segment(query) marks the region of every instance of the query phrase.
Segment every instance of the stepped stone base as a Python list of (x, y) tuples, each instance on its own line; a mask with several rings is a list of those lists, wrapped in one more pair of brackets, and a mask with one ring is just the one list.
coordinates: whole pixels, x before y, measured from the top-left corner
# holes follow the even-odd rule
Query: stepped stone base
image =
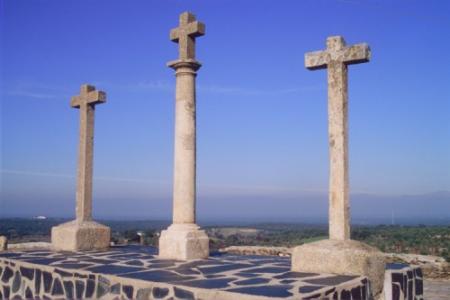
[(111, 232), (109, 227), (103, 225), (92, 221), (79, 222), (75, 221), (68, 222), (52, 228), (51, 237), (53, 248), (58, 251), (83, 251), (90, 250), (107, 249), (110, 245)]
[(341, 240), (323, 240), (321, 241), (305, 244), (294, 248), (292, 256), (292, 263), (291, 267), (292, 271), (308, 272), (329, 273), (347, 275), (360, 275), (367, 276), (370, 281), (373, 293), (375, 297), (381, 294), (383, 288), (385, 268), (385, 259), (382, 253), (377, 249), (360, 242), (351, 240), (339, 241)]
[(168, 229), (161, 232), (161, 236), (159, 240), (159, 257), (163, 259), (189, 260), (209, 258), (209, 239), (205, 231), (199, 229), (198, 225), (192, 224), (172, 224)]

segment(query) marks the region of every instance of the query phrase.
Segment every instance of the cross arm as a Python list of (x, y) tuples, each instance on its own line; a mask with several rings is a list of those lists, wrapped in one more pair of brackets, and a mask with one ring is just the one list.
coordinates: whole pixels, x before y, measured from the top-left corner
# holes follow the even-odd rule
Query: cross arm
[(71, 107), (78, 108), (83, 104), (90, 104), (94, 105), (99, 104), (106, 102), (106, 93), (102, 91), (92, 91), (84, 95), (73, 96), (71, 99)]
[(197, 21), (193, 21), (195, 22), (188, 23), (185, 28), (184, 28), (180, 30), (180, 27), (172, 29), (170, 32), (170, 40), (176, 42), (179, 40), (181, 34), (185, 34), (191, 37), (196, 37), (203, 36), (205, 33), (205, 27), (204, 23)]
[(305, 54), (305, 67), (310, 70), (315, 70), (327, 68), (326, 67), (329, 60), (329, 56), (327, 52), (325, 51), (313, 51), (315, 52), (310, 52)]
[(176, 42), (177, 42), (180, 36), (180, 30), (177, 28), (170, 30), (170, 40)]
[(189, 36), (193, 37), (197, 37), (202, 36), (205, 34), (205, 27), (204, 23), (197, 21), (196, 21), (188, 24), (187, 28), (187, 32)]
[(88, 93), (87, 102), (89, 104), (95, 104), (93, 105), (100, 104), (106, 102), (106, 93), (103, 91), (95, 91)]
[(363, 43), (361, 44), (357, 44), (349, 47), (345, 49), (345, 52), (343, 58), (343, 62), (346, 64), (356, 64), (368, 62), (370, 60), (371, 54), (370, 48), (367, 43)]
[(79, 108), (82, 102), (82, 98), (79, 96), (74, 96), (72, 97), (71, 98), (70, 104), (72, 106), (70, 107)]

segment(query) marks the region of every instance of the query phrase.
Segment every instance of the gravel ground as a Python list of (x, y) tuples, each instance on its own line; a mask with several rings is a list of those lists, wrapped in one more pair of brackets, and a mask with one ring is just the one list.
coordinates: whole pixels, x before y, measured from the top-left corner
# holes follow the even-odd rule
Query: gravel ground
[(449, 300), (450, 298), (450, 280), (428, 280), (426, 279), (424, 283), (424, 299), (427, 300)]

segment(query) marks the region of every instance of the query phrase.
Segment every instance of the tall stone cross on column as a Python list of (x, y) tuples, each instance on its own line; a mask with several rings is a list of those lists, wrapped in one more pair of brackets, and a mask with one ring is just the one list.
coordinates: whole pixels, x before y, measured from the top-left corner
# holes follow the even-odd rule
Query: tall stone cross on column
[(305, 64), (307, 69), (314, 70), (328, 68), (328, 102), (330, 173), (329, 202), (329, 239), (305, 244), (295, 247), (292, 253), (291, 270), (302, 272), (329, 273), (351, 275), (363, 275), (368, 277), (371, 283), (374, 298), (377, 299), (382, 290), (385, 268), (384, 255), (377, 249), (360, 242), (350, 239), (349, 183), (348, 156), (348, 81), (347, 77), (348, 65), (353, 64), (368, 62), (370, 58), (370, 50), (368, 44), (359, 44), (347, 47), (344, 40), (340, 35), (327, 38), (327, 49), (323, 51), (312, 52), (305, 54)]
[(106, 96), (105, 92), (95, 90), (94, 86), (85, 84), (81, 86), (80, 94), (71, 98), (71, 106), (80, 110), (79, 144), (76, 199), (76, 219), (52, 228), (52, 241), (53, 247), (57, 250), (73, 251), (99, 249), (103, 249), (108, 247), (110, 242), (110, 228), (95, 222), (92, 219), (92, 192), (93, 170), (93, 150), (95, 105), (106, 102)]
[(327, 39), (327, 49), (323, 51), (312, 52), (305, 54), (305, 65), (309, 70), (328, 69), (328, 123), (330, 155), (329, 210), (329, 233), (330, 239), (345, 240), (350, 239), (349, 185), (348, 152), (348, 80), (347, 76), (348, 70), (348, 65), (368, 62), (370, 58), (370, 47), (366, 44), (359, 44), (347, 47), (342, 36), (334, 36)]
[(80, 109), (80, 120), (79, 155), (77, 179), (76, 204), (76, 219), (81, 222), (92, 220), (92, 187), (93, 165), (93, 150), (94, 128), (94, 121), (95, 105), (106, 102), (106, 96), (105, 92), (95, 90), (95, 87), (87, 84), (81, 86), (80, 95), (73, 96), (71, 100), (71, 107)]
[(205, 258), (209, 256), (209, 240), (205, 232), (196, 225), (196, 100), (195, 85), (196, 71), (202, 66), (195, 58), (195, 38), (205, 34), (205, 25), (197, 21), (194, 15), (188, 12), (184, 12), (179, 16), (180, 26), (170, 31), (170, 39), (179, 44), (179, 59), (168, 63), (168, 66), (175, 70), (176, 80), (174, 161), (173, 208), (173, 224), (166, 230), (162, 231), (159, 243), (159, 257), (169, 259), (187, 260)]

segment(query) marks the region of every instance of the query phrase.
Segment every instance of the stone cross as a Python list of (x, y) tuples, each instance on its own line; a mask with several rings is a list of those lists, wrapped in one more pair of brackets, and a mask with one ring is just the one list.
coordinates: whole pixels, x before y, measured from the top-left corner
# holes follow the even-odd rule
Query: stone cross
[(179, 60), (191, 59), (195, 60), (195, 38), (201, 36), (205, 34), (205, 26), (203, 23), (196, 21), (195, 16), (189, 12), (185, 12), (180, 15), (179, 20), (179, 27), (175, 28), (170, 31), (170, 39), (175, 42), (179, 43)]
[(92, 221), (92, 186), (93, 164), (93, 146), (94, 124), (94, 119), (95, 105), (103, 103), (106, 101), (106, 94), (102, 91), (96, 91), (94, 86), (85, 84), (81, 86), (80, 94), (71, 98), (71, 106), (80, 109), (80, 131), (79, 154), (77, 180), (76, 203), (76, 218), (77, 222)]
[(385, 257), (379, 250), (363, 243), (350, 239), (349, 183), (348, 162), (348, 81), (347, 77), (348, 65), (352, 64), (368, 62), (370, 58), (370, 50), (367, 44), (359, 44), (347, 47), (343, 38), (339, 36), (327, 38), (327, 49), (323, 51), (312, 52), (305, 55), (305, 64), (308, 69), (312, 70), (328, 68), (328, 118), (330, 158), (329, 219), (329, 239), (304, 244), (296, 247), (292, 250), (291, 263), (291, 270), (296, 272), (338, 274), (365, 276), (369, 279), (373, 298), (379, 299), (383, 289), (385, 270)]
[(329, 219), (329, 231), (330, 239), (341, 240), (346, 240), (350, 239), (349, 185), (348, 154), (348, 65), (368, 62), (370, 58), (370, 47), (366, 44), (359, 44), (347, 47), (342, 36), (334, 36), (327, 39), (327, 49), (323, 51), (310, 52), (305, 54), (305, 65), (309, 70), (328, 69), (328, 103), (330, 162)]
[(175, 70), (176, 79), (175, 100), (175, 118), (173, 200), (173, 224), (166, 230), (162, 231), (159, 242), (159, 257), (167, 259), (187, 260), (205, 258), (209, 256), (209, 240), (206, 234), (196, 223), (196, 76), (201, 64), (195, 60), (195, 37), (203, 35), (206, 27), (202, 23), (195, 21), (195, 17), (190, 13), (186, 12), (180, 15), (180, 27), (172, 30), (170, 36), (171, 40), (179, 43), (179, 59), (168, 63), (168, 66)]

